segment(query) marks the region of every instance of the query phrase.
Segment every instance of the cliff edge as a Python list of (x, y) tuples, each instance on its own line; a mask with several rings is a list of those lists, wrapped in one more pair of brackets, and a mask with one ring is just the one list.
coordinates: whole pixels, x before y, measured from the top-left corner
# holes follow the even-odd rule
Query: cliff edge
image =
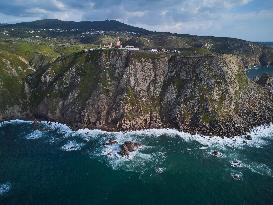
[[(232, 136), (244, 134), (255, 126), (273, 122), (273, 95), (270, 90), (248, 79), (245, 73), (245, 66), (243, 60), (236, 55), (220, 54), (196, 55), (188, 56), (180, 54), (153, 53), (142, 51), (131, 51), (111, 49), (75, 53), (58, 59), (45, 65), (39, 65), (31, 75), (25, 74), (20, 78), (21, 92), (17, 94), (10, 92), (5, 95), (6, 101), (0, 99), (0, 120), (15, 118), (39, 118), (57, 121), (68, 124), (75, 128), (95, 128), (112, 131), (145, 129), (152, 128), (173, 128), (193, 133), (199, 133), (207, 135)], [(7, 103), (8, 99), (15, 95), (21, 96), (14, 100), (13, 104)]]

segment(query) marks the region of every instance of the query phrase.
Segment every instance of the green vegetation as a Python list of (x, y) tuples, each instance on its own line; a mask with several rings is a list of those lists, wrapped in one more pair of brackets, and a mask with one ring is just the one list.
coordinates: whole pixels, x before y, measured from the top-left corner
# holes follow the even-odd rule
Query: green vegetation
[(241, 70), (237, 72), (235, 76), (236, 80), (237, 81), (239, 85), (239, 89), (241, 90), (245, 88), (248, 84), (248, 79), (246, 73), (242, 70)]
[[(1, 95), (0, 106), (2, 110), (9, 106), (20, 104), (23, 99), (25, 99), (24, 82), (26, 77), (36, 69), (34, 63), (34, 69), (29, 66), (33, 65), (32, 61), (40, 61), (36, 63), (41, 63), (41, 56), (48, 63), (55, 61), (59, 56), (69, 56), (56, 61), (49, 70), (51, 77), (58, 79), (65, 71), (67, 69), (75, 63), (73, 60), (76, 53), (81, 51), (84, 49), (89, 49), (94, 47), (94, 45), (84, 44), (66, 44), (59, 42), (52, 42), (47, 40), (39, 41), (41, 40), (19, 39), (8, 38), (0, 40), (0, 93)], [(32, 93), (32, 104), (37, 105), (43, 98), (45, 93), (50, 91), (43, 91), (38, 89), (37, 92)], [(34, 60), (37, 56), (39, 60)]]
[[(0, 38), (4, 39), (5, 38), (20, 40), (24, 39), (34, 43), (40, 41), (42, 47), (44, 46), (51, 45), (50, 50), (44, 50), (43, 52), (52, 57), (63, 52), (59, 50), (64, 49), (63, 53), (66, 54), (85, 47), (93, 47), (96, 45), (114, 43), (119, 36), (124, 46), (131, 45), (142, 49), (161, 48), (180, 51), (184, 55), (188, 56), (197, 55), (208, 55), (212, 53), (229, 54), (234, 54), (243, 56), (249, 59), (258, 58), (262, 53), (266, 54), (260, 59), (265, 59), (269, 61), (269, 63), (273, 63), (273, 49), (265, 46), (259, 43), (250, 42), (233, 38), (205, 36), (195, 36), (184, 34), (174, 34), (166, 32), (153, 32), (140, 28), (135, 27), (116, 21), (110, 21), (80, 22), (62, 21), (54, 19), (50, 19), (11, 25), (1, 25), (0, 30)], [(54, 49), (57, 44), (66, 48)], [(46, 45), (42, 45), (45, 41)], [(39, 48), (33, 50), (38, 50)]]
[(181, 79), (177, 78), (174, 80), (174, 84), (177, 90), (179, 91), (183, 89), (186, 84), (185, 80), (186, 82), (186, 80)]
[(181, 50), (180, 50), (182, 55), (187, 56), (203, 56), (212, 54), (212, 53), (209, 49), (205, 48), (185, 48)]
[(243, 70), (239, 70), (235, 75), (236, 82), (238, 83), (239, 89), (238, 88), (235, 92), (235, 96), (238, 98), (240, 95), (240, 94), (242, 91), (243, 90), (248, 86), (248, 79), (246, 74)]
[(4, 41), (0, 41), (0, 50), (10, 52), (22, 57), (23, 58), (24, 58), (28, 61), (32, 59), (30, 58), (33, 58), (35, 54), (40, 54), (49, 58), (52, 59), (56, 58), (58, 55), (59, 54), (54, 51), (54, 48), (49, 45), (45, 43), (36, 43), (28, 42), (24, 40), (16, 40), (18, 41), (10, 40), (6, 40)]
[[(273, 50), (269, 48), (265, 49), (256, 44), (235, 39), (193, 36), (151, 32), (145, 33), (115, 32), (111, 31), (107, 32), (70, 28), (66, 31), (59, 32), (62, 22), (53, 21), (57, 29), (51, 33), (48, 29), (31, 28), (31, 32), (22, 26), (17, 32), (10, 29), (8, 36), (0, 29), (0, 58), (0, 117), (11, 110), (28, 111), (37, 114), (38, 104), (40, 110), (50, 117), (64, 117), (66, 112), (69, 119), (76, 118), (91, 100), (96, 103), (102, 103), (102, 110), (98, 109), (98, 116), (117, 108), (127, 110), (119, 115), (108, 117), (123, 118), (132, 122), (136, 119), (145, 120), (150, 117), (167, 114), (166, 121), (176, 127), (187, 124), (209, 125), (223, 119), (227, 119), (234, 111), (233, 107), (228, 104), (234, 105), (236, 110), (239, 102), (247, 91), (249, 82), (243, 68), (237, 69), (239, 62), (246, 64), (259, 59), (265, 63), (272, 62)], [(96, 49), (87, 51), (92, 48), (97, 48), (101, 44), (107, 44), (114, 43), (119, 36), (124, 46), (129, 45), (140, 47), (140, 51), (130, 51), (114, 49)], [(166, 93), (170, 85), (175, 88), (175, 92)], [(149, 71), (147, 75), (141, 76), (141, 72), (145, 72), (145, 65)], [(234, 59), (218, 53), (233, 54)], [(46, 26), (43, 22), (36, 22), (36, 26)], [(152, 48), (161, 51), (154, 53), (148, 50)], [(35, 36), (34, 32), (40, 32), (40, 36)], [(170, 112), (168, 106), (173, 109), (175, 113)], [(131, 88), (128, 82), (135, 83)], [(234, 60), (236, 54), (238, 58), (238, 62)], [(96, 102), (98, 98), (103, 101)], [(61, 112), (56, 111), (61, 107)], [(129, 69), (134, 65), (134, 69)], [(104, 123), (102, 118), (100, 123)]]
[(213, 121), (213, 118), (212, 117), (209, 113), (205, 113), (201, 116), (203, 117), (201, 118), (203, 123), (209, 124), (209, 123)]
[(38, 40), (32, 41), (27, 39), (23, 40), (11, 39), (7, 39), (5, 40), (0, 41), (0, 51), (6, 51), (15, 54), (24, 58), (28, 61), (30, 61), (34, 56), (39, 54), (40, 55), (47, 57), (51, 61), (55, 59), (60, 56), (67, 55), (81, 51), (85, 49), (88, 49), (96, 47), (95, 46), (91, 44), (70, 44), (66, 43), (66, 44), (56, 41), (50, 42), (52, 41), (44, 40), (42, 41)]
[(80, 57), (80, 59), (78, 59), (81, 63), (80, 77), (79, 94), (79, 98), (80, 102), (84, 103), (88, 98), (93, 91), (94, 91), (98, 84), (100, 80), (99, 81), (100, 75), (100, 70), (98, 64), (99, 51), (95, 51), (91, 53), (93, 54), (92, 55), (84, 56)]
[(23, 100), (25, 96), (23, 86), (23, 82), (19, 79), (15, 77), (10, 75), (4, 71), (0, 69), (0, 93), (1, 97), (0, 100), (0, 109), (3, 113), (7, 107), (11, 107), (15, 105), (19, 105)]
[(135, 93), (133, 89), (134, 88), (128, 87), (127, 92), (127, 103), (132, 107), (136, 106), (136, 104), (137, 106), (139, 102), (138, 101), (139, 98), (138, 97)]
[(20, 59), (20, 57), (10, 52), (0, 50), (0, 105), (0, 110), (3, 111), (9, 107), (11, 107), (15, 105), (20, 105), (25, 99), (24, 84), (24, 80), (27, 75), (30, 74), (31, 70), (28, 67), (24, 60)]

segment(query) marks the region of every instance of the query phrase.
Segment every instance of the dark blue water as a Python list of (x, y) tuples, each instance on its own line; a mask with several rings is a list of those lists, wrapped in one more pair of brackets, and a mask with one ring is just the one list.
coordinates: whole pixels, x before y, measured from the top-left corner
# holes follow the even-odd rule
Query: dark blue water
[[(81, 130), (73, 133), (68, 127), (57, 124), (50, 124), (42, 123), (34, 126), (31, 122), (15, 121), (0, 125), (0, 205), (35, 205), (106, 204), (201, 204), (241, 204), (260, 204), (269, 205), (273, 203), (273, 127), (261, 128), (251, 133), (253, 139), (246, 144), (243, 138), (231, 139), (211, 138), (190, 135), (172, 130), (153, 130), (125, 133), (108, 133), (97, 130)], [(141, 143), (142, 147), (131, 155), (129, 159), (120, 157), (117, 153), (119, 149), (118, 145), (108, 146), (102, 146), (109, 138), (115, 138), (120, 144), (126, 140), (130, 140)], [(213, 150), (218, 150), (221, 154), (217, 157), (211, 154)]]
[(251, 80), (255, 79), (255, 77), (260, 77), (261, 75), (267, 73), (265, 74), (269, 74), (273, 76), (273, 66), (269, 66), (267, 67), (257, 67), (247, 70), (246, 72), (248, 76)]

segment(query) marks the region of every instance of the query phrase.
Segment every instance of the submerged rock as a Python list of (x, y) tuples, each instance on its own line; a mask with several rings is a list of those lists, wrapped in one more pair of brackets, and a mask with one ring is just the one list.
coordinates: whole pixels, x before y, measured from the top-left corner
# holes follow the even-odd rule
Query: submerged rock
[(107, 141), (104, 145), (111, 145), (119, 143), (115, 140), (115, 139), (111, 139)]
[(241, 161), (237, 160), (235, 160), (231, 162), (231, 166), (234, 167), (242, 167), (242, 165)]
[(211, 153), (211, 154), (216, 157), (221, 157), (222, 155), (222, 153), (218, 151), (216, 151), (216, 150)]
[(245, 138), (247, 140), (252, 140), (252, 139), (251, 135), (245, 135), (244, 139)]
[(239, 174), (231, 174), (231, 175), (233, 179), (238, 181), (241, 180), (241, 175)]

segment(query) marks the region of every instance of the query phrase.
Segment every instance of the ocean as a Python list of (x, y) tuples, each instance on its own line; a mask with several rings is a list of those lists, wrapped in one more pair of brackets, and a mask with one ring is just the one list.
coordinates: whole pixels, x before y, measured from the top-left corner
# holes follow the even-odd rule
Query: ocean
[[(131, 132), (122, 132), (110, 133), (98, 130), (91, 130), (85, 129), (73, 131), (64, 124), (43, 122), (38, 124), (28, 121), (15, 120), (0, 123), (0, 205), (65, 205), (128, 204), (132, 205), (139, 204), (205, 204), (212, 205), (227, 204), (268, 205), (273, 204), (273, 125), (253, 129), (250, 134), (253, 140), (247, 140), (243, 137), (238, 137), (233, 139), (193, 135), (168, 129), (147, 130)], [(110, 139), (116, 139), (120, 145), (127, 140), (142, 143), (140, 149), (132, 153), (129, 158), (118, 156), (119, 145), (103, 145)], [(217, 156), (213, 155), (217, 150)]]
[(258, 67), (260, 66), (250, 69), (249, 69), (246, 71), (247, 75), (249, 78), (249, 79), (253, 80), (256, 76), (259, 77), (263, 74), (265, 74), (263, 73), (269, 74), (273, 76), (273, 64), (272, 66), (264, 67)]
[[(258, 205), (273, 205), (273, 125), (257, 127), (250, 132), (252, 140), (247, 140), (243, 135), (232, 139), (226, 138), (194, 135), (169, 129), (159, 129), (130, 132), (106, 132), (99, 130), (91, 130), (85, 129), (73, 131), (67, 126), (59, 123), (41, 122), (37, 124), (30, 121), (13, 120), (0, 123), (0, 205), (102, 205), (107, 204), (120, 205), (124, 204), (137, 205), (174, 205), (179, 204), (206, 205)], [(119, 145), (129, 140), (140, 143), (141, 147), (127, 158), (119, 155)], [(273, 74), (272, 67), (247, 70), (248, 77), (252, 79), (264, 73)], [(118, 144), (108, 145), (104, 144), (111, 139), (117, 140)]]

